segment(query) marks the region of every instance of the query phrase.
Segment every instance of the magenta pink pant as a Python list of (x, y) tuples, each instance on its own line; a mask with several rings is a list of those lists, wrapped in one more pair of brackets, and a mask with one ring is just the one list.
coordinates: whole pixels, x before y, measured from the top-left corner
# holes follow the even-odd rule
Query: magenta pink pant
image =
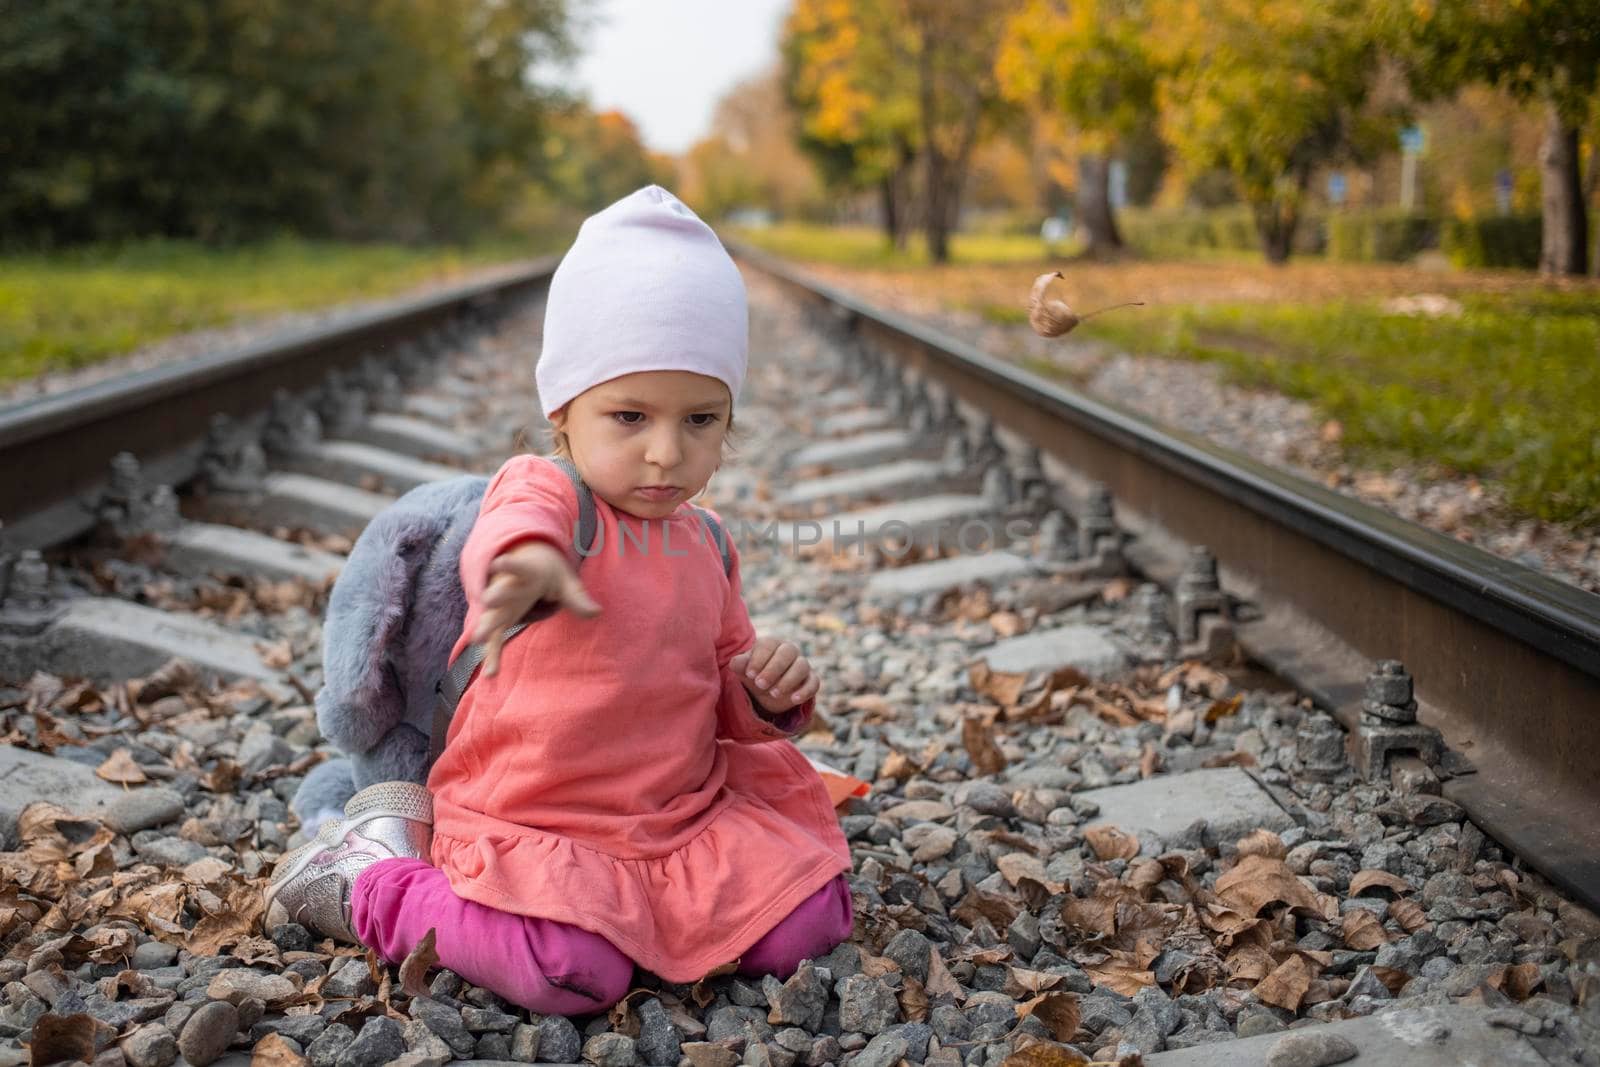
[[(388, 859), (371, 865), (357, 877), (352, 894), (352, 925), (361, 941), (391, 963), (403, 960), (431, 927), (437, 931), (435, 945), (441, 965), (510, 1001), (541, 1014), (580, 1015), (604, 1011), (628, 993), (635, 963), (601, 936), (567, 924), (508, 913), (454, 895), (443, 872), (418, 859)], [(820, 957), (851, 935), (853, 918), (849, 891), (842, 875), (811, 896), (741, 956), (738, 972), (747, 975), (773, 974), (786, 979), (804, 959)]]

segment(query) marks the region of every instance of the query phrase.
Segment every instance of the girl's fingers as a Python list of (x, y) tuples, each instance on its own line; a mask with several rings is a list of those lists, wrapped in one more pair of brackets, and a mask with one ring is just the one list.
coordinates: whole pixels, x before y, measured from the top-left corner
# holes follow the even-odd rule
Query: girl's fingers
[(802, 659), (796, 659), (787, 669), (774, 684), (767, 688), (773, 696), (781, 697), (798, 688), (809, 677), (810, 671), (809, 663)]
[(582, 617), (594, 617), (600, 613), (600, 606), (591, 598), (582, 584), (575, 575), (569, 574), (562, 586), (561, 600), (564, 605)]
[(792, 706), (801, 704), (815, 697), (820, 687), (820, 679), (816, 673), (811, 673), (800, 686), (791, 696)]
[(755, 684), (763, 689), (772, 687), (799, 658), (799, 650), (793, 645), (786, 642), (779, 645), (763, 668), (759, 669)]
[(503, 629), (496, 628), (486, 642), (485, 655), (482, 667), (483, 674), (487, 677), (492, 677), (497, 673), (499, 664), (501, 646), (503, 642)]

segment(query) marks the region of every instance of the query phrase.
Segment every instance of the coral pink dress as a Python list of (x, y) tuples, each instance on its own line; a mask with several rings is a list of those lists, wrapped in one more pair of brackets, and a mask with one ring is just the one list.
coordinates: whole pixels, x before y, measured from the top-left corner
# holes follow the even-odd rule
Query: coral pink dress
[[(802, 902), (850, 866), (848, 849), (821, 779), (777, 726), (761, 717), (728, 661), (756, 640), (741, 593), (736, 547), (730, 576), (694, 509), (682, 504), (666, 519), (645, 520), (614, 509), (596, 496), (599, 539), (577, 575), (602, 612), (590, 620), (563, 610), (532, 625), (504, 646), (499, 674), (476, 679), (461, 701), (428, 784), (436, 799), (432, 861), (445, 872), (457, 895), (504, 911), (569, 923), (604, 936), (635, 962), (671, 982), (690, 982), (737, 958)], [(460, 563), (470, 606), (458, 653), (479, 616), (491, 559), (522, 540), (545, 539), (578, 560), (573, 534), (578, 506), (570, 481), (552, 461), (521, 455), (504, 464), (489, 487)], [(810, 706), (784, 724), (810, 717)]]

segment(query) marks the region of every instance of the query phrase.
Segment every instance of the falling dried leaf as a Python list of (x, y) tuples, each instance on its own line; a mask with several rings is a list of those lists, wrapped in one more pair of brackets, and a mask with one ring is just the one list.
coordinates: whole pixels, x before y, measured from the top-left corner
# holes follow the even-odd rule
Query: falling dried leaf
[(436, 932), (434, 928), (430, 928), (406, 957), (398, 970), (402, 990), (408, 997), (420, 997), (429, 995), (429, 987), (426, 981), (427, 971), (438, 965), (439, 959), (435, 946)]
[(1287, 849), (1282, 840), (1276, 833), (1265, 829), (1257, 829), (1238, 841), (1237, 848), (1240, 856), (1260, 856), (1281, 860), (1287, 855)]
[(962, 741), (976, 771), (981, 775), (993, 775), (1003, 770), (1007, 762), (994, 738), (994, 727), (992, 723), (985, 723), (979, 716), (968, 716), (963, 720)]
[(1215, 891), (1219, 900), (1249, 916), (1255, 916), (1272, 904), (1283, 903), (1317, 915), (1323, 912), (1316, 892), (1299, 879), (1281, 860), (1259, 855), (1244, 856), (1235, 867), (1217, 879)]
[(148, 776), (133, 758), (130, 750), (126, 748), (118, 748), (100, 764), (96, 771), (98, 777), (113, 784), (134, 785), (143, 784), (149, 780)]
[(1352, 876), (1348, 891), (1349, 896), (1361, 896), (1368, 890), (1374, 888), (1386, 889), (1395, 894), (1403, 894), (1411, 891), (1411, 886), (1406, 880), (1381, 869), (1363, 869)]
[(1056, 1041), (1066, 1043), (1072, 1040), (1078, 1029), (1081, 1018), (1077, 995), (1069, 992), (1046, 992), (1017, 1006), (1016, 1011), (1019, 1019), (1031, 1015), (1043, 1022)]
[(1082, 834), (1100, 860), (1118, 859), (1130, 860), (1138, 854), (1140, 846), (1136, 836), (1107, 823), (1087, 827)]
[(1370, 912), (1358, 909), (1344, 915), (1341, 924), (1341, 935), (1347, 947), (1359, 951), (1373, 950), (1389, 942), (1389, 938), (1380, 921)]
[(1292, 1012), (1298, 1011), (1318, 971), (1302, 953), (1295, 953), (1287, 958), (1255, 986), (1254, 993), (1262, 1001)]

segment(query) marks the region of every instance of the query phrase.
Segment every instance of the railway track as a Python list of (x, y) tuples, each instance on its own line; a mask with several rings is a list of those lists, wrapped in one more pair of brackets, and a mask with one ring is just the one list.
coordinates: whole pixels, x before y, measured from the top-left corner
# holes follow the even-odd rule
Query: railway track
[[(1143, 1052), (1153, 1064), (1254, 1063), (1293, 1053), (1295, 1020), (1326, 1022), (1369, 1062), (1590, 1062), (1600, 992), (1600, 887), (1593, 766), (1600, 620), (1592, 598), (1076, 397), (741, 249), (751, 282), (755, 340), (736, 460), (714, 479), (710, 497), (739, 536), (756, 628), (796, 634), (824, 674), (826, 727), (802, 739), (808, 753), (873, 785), (840, 809), (856, 858), (857, 941), (784, 983), (659, 987), (612, 1023), (531, 1019), (445, 973), (433, 981), (445, 1018), (377, 985), (361, 957), (329, 954), (293, 930), (262, 931), (247, 902), (296, 830), (286, 802), (320, 753), (308, 696), (319, 683), (319, 599), (351, 536), (397, 491), (463, 469), (493, 470), (534, 410), (529, 370), (546, 264), (509, 281), (428, 301), (391, 316), (0, 412), (5, 598), (0, 613), (0, 713), (9, 732), (0, 797), (16, 911), (0, 921), (0, 1054), (81, 1013), (93, 1044), (130, 1062), (162, 1062), (164, 1046), (242, 1063), (261, 1041), (325, 1063), (466, 1059), (717, 1064), (990, 1067), (1030, 1041), (1069, 1043), (1104, 1060)], [(229, 1029), (197, 1009), (211, 999), (236, 1005)]]

